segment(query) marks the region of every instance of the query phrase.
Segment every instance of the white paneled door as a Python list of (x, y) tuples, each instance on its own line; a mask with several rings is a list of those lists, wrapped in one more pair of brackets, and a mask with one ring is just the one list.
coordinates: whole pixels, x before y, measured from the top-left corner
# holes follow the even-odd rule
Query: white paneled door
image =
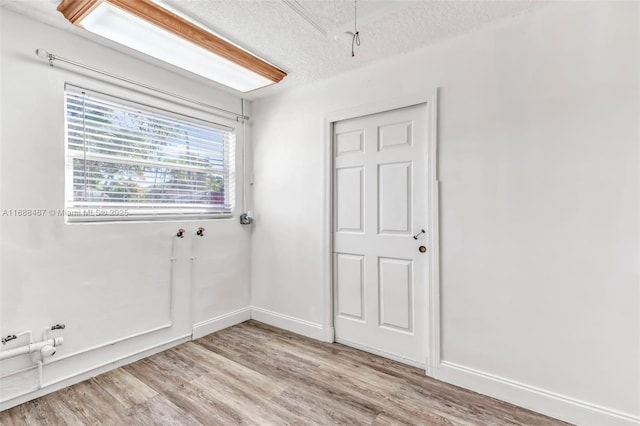
[(426, 233), (421, 232), (428, 225), (427, 208), (427, 105), (423, 104), (334, 123), (333, 147), (334, 161), (334, 305), (336, 341), (350, 345), (417, 366), (424, 366), (427, 358), (427, 294), (428, 252)]

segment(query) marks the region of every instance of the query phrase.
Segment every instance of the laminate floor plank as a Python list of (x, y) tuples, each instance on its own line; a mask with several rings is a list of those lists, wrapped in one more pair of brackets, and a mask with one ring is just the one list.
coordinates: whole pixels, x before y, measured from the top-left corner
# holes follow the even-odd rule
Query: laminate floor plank
[(191, 383), (203, 392), (218, 400), (223, 402), (234, 410), (242, 414), (248, 424), (276, 425), (283, 424), (290, 424), (298, 420), (296, 414), (271, 403), (271, 399), (278, 394), (277, 388), (272, 392), (265, 393), (257, 391), (243, 381), (238, 381), (229, 376), (214, 374), (209, 376), (205, 376)]
[(423, 416), (416, 417), (414, 413), (406, 412), (399, 412), (394, 410), (389, 412), (385, 411), (379, 414), (374, 420), (372, 424), (374, 426), (403, 426), (407, 425), (430, 426), (466, 426), (474, 423), (466, 422), (453, 421), (430, 412)]
[[(76, 425), (82, 423), (75, 410), (71, 408), (56, 394), (51, 394), (42, 398), (48, 403), (49, 413), (53, 420), (52, 424), (59, 425)], [(52, 398), (46, 398), (50, 396)]]
[(103, 389), (92, 379), (91, 379), (61, 390), (55, 393), (46, 396), (56, 396), (60, 404), (67, 407), (78, 418), (78, 424), (91, 425), (119, 425), (126, 421), (125, 408), (111, 395)]
[(144, 402), (159, 394), (143, 382), (125, 370), (123, 369), (116, 369), (96, 377), (92, 379), (117, 400), (118, 400), (123, 407), (127, 409)]
[(377, 414), (376, 410), (352, 399), (345, 400), (339, 399), (342, 395), (337, 395), (327, 394), (320, 390), (314, 390), (310, 388), (302, 389), (295, 387), (291, 387), (283, 392), (281, 395), (272, 401), (277, 404), (282, 406), (291, 411), (297, 411), (309, 420), (306, 424), (334, 425), (363, 425), (370, 424)]
[(261, 323), (256, 323), (256, 329), (271, 335), (275, 334), (277, 339), (282, 340), (295, 347), (300, 352), (309, 352), (317, 355), (318, 359), (324, 359), (334, 364), (338, 364), (346, 368), (360, 370), (366, 370), (361, 367), (368, 367), (377, 371), (383, 372), (387, 375), (398, 379), (403, 382), (408, 380), (423, 383), (425, 376), (424, 371), (422, 370), (352, 348), (344, 345), (336, 344), (328, 344), (308, 338)]
[[(369, 402), (380, 405), (380, 412), (390, 405), (400, 411), (412, 413), (415, 418), (429, 418), (433, 424), (468, 424), (459, 416), (454, 416), (447, 412), (448, 401), (440, 401), (440, 398), (433, 398), (428, 409), (421, 405), (411, 405), (396, 396), (402, 388), (404, 382), (393, 375), (386, 374), (371, 368), (364, 368), (360, 365), (344, 365), (349, 363), (331, 363), (335, 358), (319, 358), (326, 361), (320, 366), (316, 375), (316, 380), (322, 380), (342, 391), (356, 395)], [(265, 344), (269, 346), (273, 345), (281, 351), (287, 353), (294, 351), (300, 356), (318, 357), (314, 352), (305, 353), (305, 349), (293, 345), (287, 340), (274, 339)], [(421, 377), (424, 382), (425, 378), (423, 374)]]
[(181, 425), (396, 425), (461, 426), (479, 425), (512, 426), (559, 426), (565, 423), (504, 402), (427, 377), (422, 370), (342, 345), (320, 342), (252, 320), (181, 345), (0, 413), (0, 425)]
[(286, 381), (292, 383), (302, 383), (308, 380), (313, 380), (316, 368), (313, 364), (306, 362), (301, 358), (296, 356), (285, 353), (277, 354), (271, 351), (263, 350), (247, 352), (243, 348), (238, 346), (233, 342), (226, 341), (223, 339), (214, 339), (212, 338), (207, 341), (198, 343), (211, 351), (230, 358), (237, 363), (272, 378), (281, 378)]
[(125, 366), (121, 368), (130, 374), (136, 377), (159, 394), (163, 393), (171, 389), (178, 384), (170, 377), (163, 376), (162, 371), (147, 359), (143, 359), (139, 361)]
[(153, 364), (167, 377), (171, 377), (172, 381), (177, 383), (194, 380), (207, 373), (206, 368), (193, 362), (189, 362), (179, 356), (173, 349), (170, 349), (148, 358), (149, 361)]
[[(62, 401), (57, 395), (47, 395), (47, 396), (29, 402), (25, 404), (20, 417), (22, 417), (13, 424), (20, 425), (28, 424), (49, 425), (67, 425), (76, 424), (80, 422), (78, 418)], [(0, 421), (0, 424), (5, 424), (5, 421)], [(0, 420), (3, 418), (0, 415)]]
[(29, 411), (27, 407), (31, 407), (30, 402), (28, 402), (9, 410), (7, 410), (0, 414), (0, 419), (2, 420), (0, 424), (8, 426), (15, 426), (28, 424), (28, 419), (26, 413)]
[(286, 388), (287, 384), (277, 378), (271, 378), (266, 376), (251, 368), (249, 368), (228, 358), (207, 350), (196, 344), (190, 346), (184, 345), (184, 356), (190, 356), (198, 360), (203, 365), (208, 366), (208, 372), (206, 376), (214, 380), (217, 376), (226, 378), (239, 386), (243, 386), (255, 393), (264, 394), (277, 394)]
[(196, 420), (205, 425), (209, 424), (220, 425), (244, 425), (250, 423), (248, 419), (239, 411), (210, 395), (210, 393), (197, 386), (190, 383), (185, 383), (177, 387), (168, 390), (165, 394), (176, 406), (189, 413)]
[(127, 423), (122, 424), (149, 425), (156, 425), (160, 426), (175, 425), (190, 425), (188, 426), (203, 425), (195, 419), (195, 418), (178, 407), (162, 395), (158, 395), (140, 404), (133, 407), (127, 412)]

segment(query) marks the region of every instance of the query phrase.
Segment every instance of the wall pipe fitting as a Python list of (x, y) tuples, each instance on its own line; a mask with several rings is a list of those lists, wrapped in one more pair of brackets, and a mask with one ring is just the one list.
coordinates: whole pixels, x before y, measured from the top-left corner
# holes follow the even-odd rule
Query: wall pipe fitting
[(0, 360), (11, 358), (22, 355), (34, 353), (40, 353), (43, 358), (52, 357), (56, 352), (56, 347), (63, 344), (63, 337), (56, 337), (35, 343), (0, 352)]

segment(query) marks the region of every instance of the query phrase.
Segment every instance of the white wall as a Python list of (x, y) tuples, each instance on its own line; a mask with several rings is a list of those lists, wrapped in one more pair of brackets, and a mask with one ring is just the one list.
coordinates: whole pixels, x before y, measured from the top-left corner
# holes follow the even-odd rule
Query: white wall
[[(198, 333), (202, 335), (216, 326), (211, 320), (250, 306), (250, 227), (241, 227), (237, 215), (230, 219), (139, 223), (65, 224), (63, 217), (2, 217), (0, 331), (2, 337), (31, 328), (40, 339), (42, 329), (56, 323), (65, 323), (67, 328), (61, 334), (66, 339), (55, 358), (60, 360), (45, 367), (44, 382), (51, 383), (106, 364), (103, 369), (113, 368), (115, 361), (147, 349), (158, 350), (164, 343), (173, 344), (190, 337), (193, 324), (201, 323)], [(65, 81), (89, 88), (106, 87), (83, 72), (63, 64), (52, 68), (35, 57), (34, 50), (39, 48), (158, 87), (231, 110), (240, 112), (239, 98), (89, 41), (2, 9), (1, 18), (1, 186), (1, 209), (62, 209), (64, 205), (64, 125), (63, 92)], [(0, 381), (2, 401), (35, 385), (35, 371)], [(62, 359), (68, 355), (171, 323), (171, 327), (114, 345)], [(239, 131), (237, 158), (237, 213), (240, 209), (242, 177), (242, 135)], [(4, 362), (0, 374), (4, 375), (21, 366), (29, 365), (28, 358)], [(170, 297), (170, 259), (173, 240), (176, 244), (173, 293)], [(198, 225), (206, 228), (206, 236), (193, 241), (194, 252), (190, 253), (193, 235)], [(189, 235), (183, 240), (173, 238), (179, 227), (187, 229)], [(0, 406), (4, 409), (20, 400), (12, 400)], [(190, 287), (191, 271), (193, 275), (193, 296)], [(189, 261), (192, 255), (196, 257), (192, 269)]]
[(640, 423), (639, 233), (640, 4), (631, 2), (570, 3), (550, 6), (532, 14), (327, 80), (255, 102), (254, 107), (255, 209), (257, 218), (252, 243), (252, 304), (259, 309), (323, 327), (323, 217), (325, 209), (323, 186), (326, 176), (324, 118), (330, 112), (435, 87), (439, 88), (439, 175), (441, 182), (441, 214), (442, 364), (438, 373), (441, 378), (582, 424)]

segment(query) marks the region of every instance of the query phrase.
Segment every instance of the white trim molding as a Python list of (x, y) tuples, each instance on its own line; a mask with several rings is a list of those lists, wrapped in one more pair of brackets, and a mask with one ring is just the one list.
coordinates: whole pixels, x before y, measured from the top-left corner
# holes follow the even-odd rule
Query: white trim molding
[(198, 323), (193, 325), (192, 339), (196, 339), (246, 321), (252, 318), (251, 307), (245, 307)]
[(429, 116), (427, 121), (429, 134), (427, 144), (429, 173), (427, 186), (428, 196), (428, 209), (429, 219), (427, 241), (429, 249), (429, 278), (427, 291), (429, 296), (428, 329), (428, 358), (425, 369), (427, 375), (434, 376), (434, 366), (439, 365), (441, 357), (440, 284), (440, 228), (439, 213), (440, 209), (438, 155), (438, 91), (434, 90), (427, 100), (428, 112)]
[(607, 408), (508, 379), (443, 360), (435, 372), (436, 379), (468, 389), (547, 415), (576, 424), (587, 426), (640, 426), (640, 417)]
[(290, 316), (271, 311), (257, 307), (252, 307), (251, 312), (252, 319), (270, 325), (308, 337), (321, 341), (325, 340), (326, 331), (322, 324), (317, 324)]

